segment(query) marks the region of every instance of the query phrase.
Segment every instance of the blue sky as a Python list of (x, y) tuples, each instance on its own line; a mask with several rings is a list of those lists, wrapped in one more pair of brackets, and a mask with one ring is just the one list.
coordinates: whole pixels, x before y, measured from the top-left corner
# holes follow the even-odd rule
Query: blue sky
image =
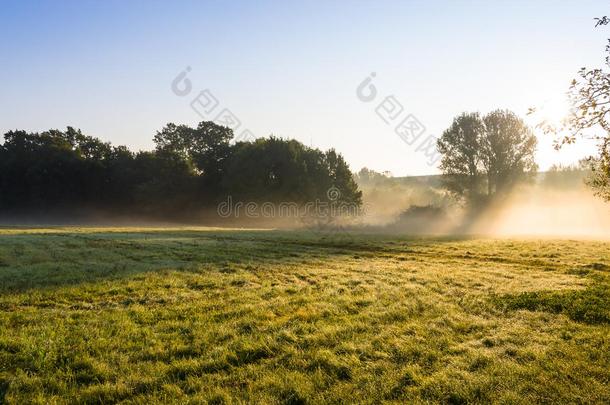
[[(332, 147), (343, 153), (354, 171), (364, 166), (401, 175), (436, 173), (416, 144), (407, 146), (375, 112), (376, 103), (390, 94), (426, 126), (426, 135), (439, 135), (459, 112), (509, 108), (524, 116), (528, 107), (558, 103), (580, 66), (600, 66), (609, 28), (593, 29), (593, 17), (610, 13), (607, 1), (350, 1), (266, 2), (44, 1), (0, 1), (0, 75), (3, 86), (0, 96), (0, 132), (16, 128), (37, 131), (74, 125), (88, 134), (136, 149), (151, 149), (153, 134), (167, 122), (194, 124), (201, 119), (189, 105), (200, 90), (209, 89), (219, 102), (219, 108), (228, 108), (257, 136), (275, 135), (299, 139), (304, 143), (325, 149)], [(548, 139), (541, 139), (538, 159), (543, 169), (553, 162), (571, 162), (590, 151), (585, 144), (555, 154)], [(356, 87), (372, 72), (377, 73), (374, 82), (380, 99), (365, 104), (356, 97)], [(171, 81), (189, 65), (193, 91), (182, 98), (171, 91)]]

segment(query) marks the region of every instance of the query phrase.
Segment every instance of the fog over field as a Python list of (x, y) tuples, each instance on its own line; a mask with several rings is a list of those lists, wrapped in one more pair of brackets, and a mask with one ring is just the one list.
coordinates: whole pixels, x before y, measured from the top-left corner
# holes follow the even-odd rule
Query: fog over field
[(607, 203), (594, 196), (591, 190), (583, 186), (575, 190), (526, 189), (521, 192), (511, 195), (508, 200), (484, 213), (472, 226), (472, 232), (492, 236), (524, 236), (573, 238), (610, 239), (610, 209)]
[[(501, 200), (474, 212), (469, 212), (442, 189), (442, 178), (434, 176), (409, 178), (397, 178), (379, 177), (376, 181), (361, 183), (365, 210), (360, 224), (369, 230), (381, 228), (387, 231), (415, 234), (436, 234), (455, 235), (466, 234), (495, 237), (532, 237), (610, 239), (610, 206), (585, 184), (586, 172), (560, 172), (540, 173), (535, 182), (517, 187)], [(440, 210), (420, 209), (408, 214), (408, 208), (413, 206), (425, 208), (436, 207)]]
[[(343, 232), (378, 232), (413, 235), (473, 235), (495, 237), (544, 237), (553, 238), (610, 239), (610, 206), (596, 195), (580, 178), (576, 181), (572, 178), (570, 184), (555, 186), (544, 183), (544, 172), (537, 184), (521, 185), (503, 199), (476, 212), (469, 212), (442, 189), (439, 177), (434, 176), (411, 178), (385, 178), (378, 182), (361, 184), (363, 192), (363, 212), (357, 217), (335, 218), (328, 223), (328, 229), (338, 228)], [(170, 226), (193, 226), (212, 225), (235, 228), (280, 229), (316, 229), (318, 224), (303, 219), (304, 208), (296, 209), (289, 215), (285, 215), (286, 211), (280, 211), (280, 203), (273, 205), (275, 215), (247, 215), (244, 205), (248, 202), (243, 202), (240, 212), (233, 211), (227, 216), (220, 216), (218, 207), (200, 211), (189, 218), (178, 221), (172, 220), (154, 219), (133, 214), (114, 215), (106, 211), (70, 211), (59, 214), (33, 213), (25, 217), (3, 217), (0, 221), (4, 226), (23, 225), (145, 226), (151, 227)], [(233, 207), (240, 201), (232, 201)], [(265, 202), (257, 203), (259, 208)]]

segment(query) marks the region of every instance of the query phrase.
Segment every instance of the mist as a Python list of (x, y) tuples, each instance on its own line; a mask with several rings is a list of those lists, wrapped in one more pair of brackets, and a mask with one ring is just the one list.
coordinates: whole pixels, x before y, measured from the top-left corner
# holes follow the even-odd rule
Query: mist
[(562, 238), (583, 238), (606, 239), (610, 238), (610, 207), (601, 199), (593, 195), (592, 190), (583, 185), (573, 190), (550, 189), (537, 186), (525, 187), (512, 193), (504, 202), (500, 203), (481, 214), (471, 228), (471, 233), (499, 237), (522, 236), (528, 236)]
[(462, 235), (475, 235), (501, 238), (510, 237), (569, 238), (588, 239), (610, 239), (610, 206), (600, 198), (584, 183), (585, 173), (576, 171), (541, 173), (533, 183), (518, 186), (507, 195), (482, 209), (475, 211), (469, 211), (443, 189), (440, 177), (436, 176), (409, 178), (391, 178), (367, 184), (360, 184), (363, 191), (363, 200), (366, 212), (362, 222), (367, 229), (401, 234)]

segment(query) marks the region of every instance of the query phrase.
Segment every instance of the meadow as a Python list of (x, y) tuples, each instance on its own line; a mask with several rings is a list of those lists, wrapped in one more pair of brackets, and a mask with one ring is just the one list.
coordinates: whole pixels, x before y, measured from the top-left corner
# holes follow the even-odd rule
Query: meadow
[(46, 403), (270, 403), (296, 404), (315, 403), (610, 403), (610, 243), (578, 240), (443, 238), (420, 238), (385, 235), (191, 228), (0, 228), (0, 404)]

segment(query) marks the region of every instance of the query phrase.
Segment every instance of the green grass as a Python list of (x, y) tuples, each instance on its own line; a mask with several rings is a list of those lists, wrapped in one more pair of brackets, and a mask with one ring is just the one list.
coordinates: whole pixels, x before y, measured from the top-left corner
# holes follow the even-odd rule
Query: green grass
[(353, 235), (347, 238), (306, 233), (204, 229), (0, 229), (0, 402), (19, 404), (32, 403), (378, 403), (433, 402), (450, 403), (610, 403), (610, 244), (601, 242), (571, 241), (446, 239), (412, 239), (387, 236)]

